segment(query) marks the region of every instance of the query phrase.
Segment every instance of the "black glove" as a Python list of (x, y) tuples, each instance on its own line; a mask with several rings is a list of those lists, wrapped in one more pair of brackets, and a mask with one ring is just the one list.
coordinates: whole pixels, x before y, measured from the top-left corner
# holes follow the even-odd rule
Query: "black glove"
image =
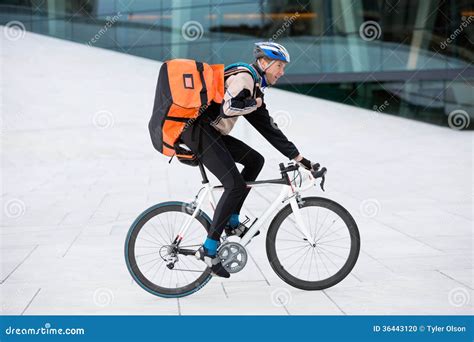
[(307, 170), (312, 170), (312, 167), (313, 163), (309, 160), (303, 157), (298, 163), (299, 165)]

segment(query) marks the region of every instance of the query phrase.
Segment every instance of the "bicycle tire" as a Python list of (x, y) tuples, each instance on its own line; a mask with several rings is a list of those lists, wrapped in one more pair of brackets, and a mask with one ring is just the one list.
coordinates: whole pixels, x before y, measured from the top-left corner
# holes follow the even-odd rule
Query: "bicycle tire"
[(302, 280), (289, 273), (282, 265), (277, 254), (276, 243), (276, 236), (281, 225), (288, 216), (293, 212), (289, 204), (280, 210), (272, 221), (267, 234), (266, 247), (267, 257), (273, 270), (283, 281), (292, 286), (304, 290), (322, 290), (333, 286), (341, 281), (351, 272), (357, 261), (360, 250), (360, 234), (356, 222), (347, 210), (338, 203), (326, 198), (318, 197), (307, 197), (302, 199), (303, 203), (302, 208), (312, 206), (325, 208), (333, 212), (339, 216), (345, 224), (349, 231), (351, 243), (350, 251), (347, 260), (339, 271), (332, 276), (318, 281), (310, 281)]
[[(183, 209), (188, 205), (184, 202), (164, 202), (151, 207), (144, 211), (133, 223), (130, 228), (125, 241), (125, 258), (128, 270), (138, 285), (148, 292), (159, 297), (172, 298), (177, 298), (187, 296), (201, 289), (212, 277), (211, 272), (208, 266), (202, 274), (193, 282), (183, 287), (171, 288), (163, 287), (153, 283), (142, 273), (137, 264), (135, 253), (135, 243), (138, 235), (143, 226), (150, 220), (158, 215), (168, 212), (178, 212), (190, 215), (193, 213)], [(200, 211), (195, 218), (207, 232), (210, 228), (211, 220), (203, 211)]]

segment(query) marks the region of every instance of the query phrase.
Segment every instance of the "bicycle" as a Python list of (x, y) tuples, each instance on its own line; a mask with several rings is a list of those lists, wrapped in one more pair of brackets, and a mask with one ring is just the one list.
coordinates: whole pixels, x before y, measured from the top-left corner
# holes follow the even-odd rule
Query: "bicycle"
[[(248, 257), (246, 247), (275, 211), (280, 208), (270, 223), (266, 239), (266, 253), (272, 269), (285, 282), (294, 287), (305, 290), (322, 290), (335, 285), (341, 281), (350, 273), (357, 261), (360, 249), (360, 236), (356, 222), (346, 209), (334, 201), (321, 197), (301, 197), (300, 193), (317, 184), (316, 179), (321, 179), (320, 185), (323, 190), (327, 170), (316, 163), (311, 171), (300, 169), (298, 165), (291, 162), (286, 165), (280, 163), (281, 178), (248, 182), (247, 187), (281, 186), (281, 192), (260, 217), (255, 219), (243, 237), (222, 237), (218, 252), (224, 266), (229, 273), (239, 272), (245, 267)], [(198, 165), (201, 173), (203, 186), (191, 202), (166, 202), (155, 205), (144, 211), (132, 224), (125, 240), (125, 257), (128, 269), (134, 279), (143, 289), (156, 296), (172, 298), (187, 296), (199, 290), (212, 278), (210, 270), (205, 263), (196, 259), (195, 254), (205, 239), (211, 224), (211, 218), (201, 209), (208, 196), (212, 208), (215, 208), (214, 190), (223, 190), (223, 186), (211, 186), (203, 166), (199, 161)]]

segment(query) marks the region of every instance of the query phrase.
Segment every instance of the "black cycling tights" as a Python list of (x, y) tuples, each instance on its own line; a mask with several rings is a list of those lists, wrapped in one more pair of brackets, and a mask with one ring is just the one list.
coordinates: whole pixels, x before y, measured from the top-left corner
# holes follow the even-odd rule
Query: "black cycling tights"
[[(216, 206), (208, 237), (215, 240), (219, 240), (224, 228), (230, 217), (234, 213), (238, 214), (250, 190), (245, 184), (245, 181), (254, 181), (262, 169), (264, 162), (264, 157), (243, 142), (231, 136), (222, 135), (210, 125), (208, 120), (199, 120), (182, 134), (181, 139), (192, 151), (198, 155), (200, 160), (206, 168), (210, 170), (221, 182), (224, 188), (224, 192)], [(236, 163), (242, 164), (244, 167), (241, 173), (237, 169)]]

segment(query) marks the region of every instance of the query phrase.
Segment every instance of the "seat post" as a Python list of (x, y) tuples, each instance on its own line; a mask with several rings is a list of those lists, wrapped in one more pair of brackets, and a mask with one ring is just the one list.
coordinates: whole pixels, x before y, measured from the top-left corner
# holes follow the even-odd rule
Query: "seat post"
[(199, 160), (198, 165), (201, 173), (202, 179), (202, 184), (206, 184), (209, 183), (205, 169), (202, 163)]

